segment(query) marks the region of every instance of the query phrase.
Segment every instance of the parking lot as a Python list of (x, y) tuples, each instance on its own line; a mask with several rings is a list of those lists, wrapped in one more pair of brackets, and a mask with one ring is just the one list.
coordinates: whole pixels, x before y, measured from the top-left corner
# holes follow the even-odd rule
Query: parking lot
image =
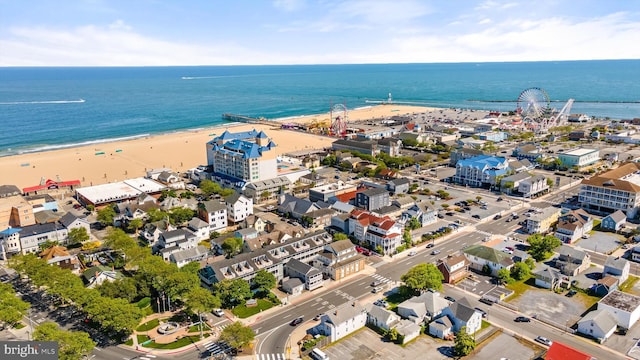
[(599, 252), (605, 254), (609, 254), (618, 249), (622, 244), (625, 240), (623, 236), (613, 233), (605, 232), (593, 231), (591, 235), (586, 239), (580, 239), (575, 245), (585, 249), (590, 250), (595, 252)]
[(532, 343), (519, 341), (518, 339), (504, 333), (500, 333), (497, 337), (492, 338), (490, 342), (484, 344), (469, 358), (476, 360), (494, 360), (498, 359), (521, 360), (525, 360), (534, 359), (535, 357), (542, 349), (541, 347)]
[(540, 320), (545, 322), (552, 323), (561, 328), (571, 326), (579, 320), (588, 307), (582, 301), (579, 296), (571, 297), (564, 296), (563, 294), (558, 294), (546, 289), (532, 288), (518, 298), (510, 302), (513, 305), (517, 306), (519, 311), (531, 317), (535, 316)]

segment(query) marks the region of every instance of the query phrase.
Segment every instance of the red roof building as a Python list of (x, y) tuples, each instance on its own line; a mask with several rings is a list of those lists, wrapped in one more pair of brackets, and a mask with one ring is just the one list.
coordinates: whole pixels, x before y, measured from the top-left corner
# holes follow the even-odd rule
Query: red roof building
[(73, 190), (73, 188), (81, 185), (80, 180), (62, 181), (56, 181), (49, 179), (39, 185), (30, 187), (23, 188), (22, 192), (24, 195), (28, 195), (32, 193), (35, 194), (46, 192), (49, 190), (56, 190), (62, 188), (69, 188), (69, 190)]
[(596, 359), (588, 354), (580, 351), (561, 343), (554, 341), (547, 352), (545, 359), (548, 360), (591, 360)]

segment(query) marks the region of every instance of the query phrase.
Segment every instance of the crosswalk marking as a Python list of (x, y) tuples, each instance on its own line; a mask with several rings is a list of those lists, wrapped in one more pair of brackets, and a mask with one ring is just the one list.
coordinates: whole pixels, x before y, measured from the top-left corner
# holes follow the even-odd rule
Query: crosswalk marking
[(140, 357), (137, 359), (144, 360), (151, 360), (149, 358), (145, 357)]
[(258, 354), (257, 358), (260, 360), (285, 360), (286, 358), (284, 353), (278, 353), (276, 354)]
[(373, 278), (382, 282), (385, 283), (387, 283), (393, 281), (389, 279), (382, 276), (378, 274), (375, 274), (371, 275)]

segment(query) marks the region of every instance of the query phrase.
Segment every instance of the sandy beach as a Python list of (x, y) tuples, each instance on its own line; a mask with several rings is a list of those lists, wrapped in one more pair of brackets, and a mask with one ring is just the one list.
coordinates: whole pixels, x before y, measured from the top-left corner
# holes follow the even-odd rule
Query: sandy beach
[[(244, 124), (232, 124), (204, 129), (152, 136), (132, 140), (111, 142), (44, 152), (24, 154), (0, 158), (0, 184), (12, 184), (21, 188), (38, 185), (41, 179), (80, 180), (83, 186), (119, 181), (145, 175), (146, 170), (162, 167), (168, 167), (180, 172), (206, 163), (205, 143), (228, 128), (231, 131), (264, 130), (273, 140), (277, 144), (276, 153), (281, 154), (297, 150), (328, 147), (336, 139), (280, 129), (280, 122), (273, 121), (275, 126)], [(380, 105), (348, 111), (349, 121), (355, 121), (429, 111), (435, 109), (425, 107), (397, 105)], [(326, 113), (286, 119), (281, 122), (289, 123), (299, 123), (328, 120), (330, 115)]]

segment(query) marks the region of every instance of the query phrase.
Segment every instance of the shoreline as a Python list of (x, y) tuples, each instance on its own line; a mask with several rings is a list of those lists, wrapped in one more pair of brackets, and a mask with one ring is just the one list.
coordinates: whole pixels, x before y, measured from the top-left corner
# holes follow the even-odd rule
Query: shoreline
[[(107, 139), (98, 143), (94, 142), (87, 144), (5, 156), (0, 157), (0, 173), (7, 174), (0, 185), (15, 185), (21, 188), (37, 185), (43, 180), (51, 179), (57, 181), (81, 180), (81, 187), (118, 181), (147, 175), (145, 171), (156, 168), (167, 167), (179, 173), (206, 163), (205, 145), (215, 133), (229, 129), (233, 131), (264, 130), (277, 145), (275, 151), (277, 155), (307, 149), (329, 147), (336, 138), (280, 129), (282, 123), (304, 123), (319, 119), (329, 119), (329, 112), (322, 114), (313, 114), (295, 117), (273, 119), (273, 125), (261, 124), (249, 124), (238, 122), (227, 122), (216, 125), (136, 137), (111, 141)], [(349, 121), (359, 121), (390, 116), (411, 114), (441, 109), (436, 108), (400, 105), (378, 105), (349, 111)]]

